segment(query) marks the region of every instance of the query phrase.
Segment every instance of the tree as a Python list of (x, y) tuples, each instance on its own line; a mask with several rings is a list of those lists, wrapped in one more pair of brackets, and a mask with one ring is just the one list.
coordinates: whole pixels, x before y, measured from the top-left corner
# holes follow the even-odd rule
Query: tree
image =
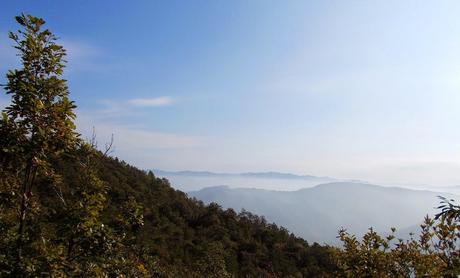
[(23, 14), (15, 19), (24, 28), (16, 33), (10, 32), (9, 36), (13, 41), (21, 59), (22, 68), (9, 71), (7, 75), (6, 94), (11, 95), (11, 103), (2, 114), (2, 119), (0, 123), (1, 147), (0, 153), (2, 170), (0, 180), (3, 197), (7, 199), (9, 206), (17, 206), (18, 213), (16, 222), (17, 230), (13, 253), (15, 253), (15, 262), (14, 271), (18, 272), (25, 268), (27, 264), (24, 260), (23, 253), (25, 246), (36, 234), (31, 225), (32, 219), (38, 212), (37, 203), (32, 192), (40, 179), (47, 179), (51, 182), (58, 179), (51, 165), (51, 161), (62, 153), (74, 148), (78, 139), (73, 121), (76, 117), (72, 110), (76, 107), (73, 102), (68, 99), (68, 90), (65, 79), (60, 78), (63, 72), (65, 52), (62, 46), (55, 43), (56, 38), (48, 29), (42, 30), (45, 20), (35, 17)]
[(97, 164), (101, 157), (107, 157), (112, 141), (104, 153), (96, 150), (95, 141), (88, 143), (81, 140), (75, 130), (73, 110), (76, 106), (69, 100), (66, 80), (62, 79), (65, 53), (64, 48), (56, 43), (56, 38), (48, 29), (42, 30), (44, 19), (22, 14), (15, 19), (23, 29), (9, 35), (19, 53), (22, 68), (7, 72), (6, 94), (11, 95), (11, 103), (2, 113), (0, 124), (0, 231), (3, 235), (0, 239), (0, 276), (23, 277), (51, 276), (56, 277), (76, 276), (81, 277), (147, 277), (154, 273), (148, 270), (155, 267), (154, 261), (148, 262), (139, 256), (136, 248), (126, 243), (135, 243), (135, 234), (143, 225), (143, 208), (134, 197), (129, 197), (121, 207), (114, 228), (109, 225), (106, 214), (109, 185), (100, 179)]

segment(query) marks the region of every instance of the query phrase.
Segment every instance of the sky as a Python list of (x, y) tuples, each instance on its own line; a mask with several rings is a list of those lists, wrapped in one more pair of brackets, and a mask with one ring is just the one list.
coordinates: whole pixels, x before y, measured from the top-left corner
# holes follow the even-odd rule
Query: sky
[[(275, 171), (364, 180), (385, 184), (460, 185), (460, 16), (460, 1), (220, 1), (62, 1), (4, 0), (0, 10), (0, 73), (4, 84), (6, 70), (19, 66), (7, 32), (18, 28), (13, 17), (23, 12), (44, 18), (47, 27), (59, 37), (59, 41), (68, 51), (66, 72), (71, 98), (76, 101), (78, 130), (86, 139), (94, 126), (100, 147), (114, 135), (114, 155), (143, 169), (188, 170), (204, 170), (222, 172)], [(3, 92), (0, 96), (0, 108), (8, 104), (8, 98)]]

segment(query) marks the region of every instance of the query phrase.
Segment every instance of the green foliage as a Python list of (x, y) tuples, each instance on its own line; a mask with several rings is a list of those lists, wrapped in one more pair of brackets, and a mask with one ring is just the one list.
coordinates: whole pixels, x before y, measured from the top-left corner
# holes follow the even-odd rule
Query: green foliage
[[(68, 91), (65, 80), (60, 77), (63, 73), (65, 52), (63, 47), (55, 43), (56, 38), (48, 29), (42, 30), (44, 23), (42, 19), (27, 15), (22, 15), (15, 18), (22, 28), (16, 33), (10, 32), (9, 36), (13, 41), (21, 59), (22, 68), (7, 72), (6, 94), (11, 95), (11, 104), (3, 111), (0, 122), (0, 231), (3, 235), (0, 239), (0, 276), (23, 277), (51, 276), (55, 277), (74, 276), (94, 277), (119, 276), (146, 276), (150, 271), (139, 262), (138, 258), (130, 249), (125, 247), (126, 238), (124, 232), (110, 227), (105, 223), (104, 214), (107, 208), (107, 185), (100, 179), (95, 164), (95, 157), (99, 155), (94, 148), (78, 138), (73, 121), (76, 117), (72, 110), (76, 107), (68, 98)], [(138, 207), (131, 201), (119, 220), (130, 226), (142, 225), (142, 218)], [(60, 168), (60, 162), (72, 161), (73, 171), (78, 171), (71, 188), (67, 182), (64, 169)]]
[[(336, 255), (339, 270), (338, 274), (342, 277), (457, 277), (460, 273), (460, 248), (458, 240), (460, 239), (460, 210), (448, 200), (442, 198), (441, 211), (434, 220), (427, 216), (421, 226), (421, 232), (418, 239), (412, 237), (408, 240), (399, 239), (394, 242), (395, 238), (392, 234), (384, 238), (370, 229), (359, 242), (353, 235), (349, 235), (344, 229), (339, 232), (339, 237), (343, 244), (343, 249), (338, 251)], [(392, 229), (393, 234), (396, 229)]]
[[(40, 183), (55, 183), (59, 178), (49, 163), (63, 152), (74, 148), (77, 140), (73, 122), (75, 115), (72, 111), (74, 104), (67, 99), (68, 91), (64, 80), (60, 78), (64, 66), (62, 60), (65, 55), (63, 48), (55, 43), (56, 39), (49, 30), (40, 31), (44, 20), (32, 16), (21, 15), (15, 18), (23, 29), (15, 33), (9, 33), (21, 58), (22, 68), (7, 72), (6, 94), (11, 95), (12, 103), (4, 110), (0, 125), (0, 135), (2, 144), (0, 150), (1, 163), (0, 182), (2, 199), (7, 205), (2, 208), (1, 224), (2, 228), (8, 235), (0, 244), (5, 246), (5, 260), (12, 262), (4, 269), (10, 269), (11, 273), (18, 276), (25, 272), (42, 271), (35, 267), (40, 261), (46, 261), (45, 253), (50, 249), (46, 246), (46, 237), (43, 233), (39, 224), (40, 210), (39, 201), (34, 194), (35, 187)], [(17, 209), (16, 215), (11, 210)]]
[(223, 245), (219, 242), (214, 242), (206, 246), (202, 256), (196, 263), (196, 272), (211, 278), (221, 278), (219, 277), (226, 278), (231, 277), (226, 268), (225, 255), (225, 251)]

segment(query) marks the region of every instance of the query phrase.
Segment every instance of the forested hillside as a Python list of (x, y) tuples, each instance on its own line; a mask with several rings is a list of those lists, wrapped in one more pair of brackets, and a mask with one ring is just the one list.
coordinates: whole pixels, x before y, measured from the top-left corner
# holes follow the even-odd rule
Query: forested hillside
[[(224, 210), (215, 204), (206, 206), (201, 202), (188, 198), (185, 193), (173, 189), (167, 180), (156, 178), (151, 172), (146, 173), (115, 158), (99, 155), (97, 159), (97, 171), (101, 179), (108, 187), (108, 206), (105, 213), (107, 222), (115, 222), (114, 215), (120, 215), (119, 205), (132, 197), (143, 207), (144, 225), (138, 231), (134, 240), (136, 249), (156, 261), (159, 267), (164, 273), (178, 277), (188, 277), (206, 275), (221, 277), (225, 274), (241, 277), (254, 277), (321, 276), (333, 273), (335, 269), (331, 255), (332, 249), (314, 244), (310, 245), (305, 241), (291, 234), (287, 230), (266, 222), (264, 218), (247, 212), (237, 213), (231, 209)], [(77, 175), (71, 162), (67, 162), (63, 167), (67, 183), (72, 187), (79, 186), (71, 181), (79, 180), (72, 176)]]

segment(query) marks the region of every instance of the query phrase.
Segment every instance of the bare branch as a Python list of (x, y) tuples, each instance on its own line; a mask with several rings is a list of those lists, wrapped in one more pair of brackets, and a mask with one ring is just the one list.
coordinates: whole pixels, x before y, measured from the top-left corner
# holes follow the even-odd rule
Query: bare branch
[(97, 149), (97, 142), (96, 138), (97, 136), (95, 127), (93, 125), (92, 130), (91, 138), (89, 138), (89, 144), (95, 149)]
[[(53, 185), (53, 189), (56, 194), (60, 200), (61, 200), (65, 207), (66, 205), (67, 207), (67, 204), (64, 198), (64, 194), (62, 193), (62, 189), (60, 187), (54, 186)], [(57, 190), (58, 188), (59, 190), (59, 191)]]
[(105, 149), (103, 153), (105, 157), (106, 156), (112, 153), (113, 153), (113, 145), (114, 139), (114, 135), (112, 132), (110, 142), (105, 144)]

